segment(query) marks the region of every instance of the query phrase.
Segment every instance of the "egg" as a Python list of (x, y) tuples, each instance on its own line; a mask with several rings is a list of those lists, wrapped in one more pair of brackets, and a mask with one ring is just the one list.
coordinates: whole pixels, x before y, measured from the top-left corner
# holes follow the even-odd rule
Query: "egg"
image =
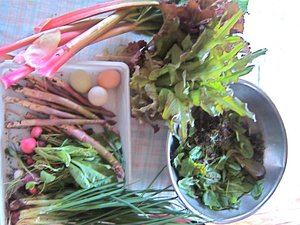
[(107, 90), (102, 87), (98, 86), (94, 86), (96, 87), (91, 88), (89, 92), (88, 93), (88, 99), (91, 104), (95, 106), (100, 106), (104, 105), (107, 101), (108, 99), (108, 95)]
[(110, 70), (105, 70), (100, 73), (97, 77), (97, 84), (102, 87), (109, 89), (115, 88), (119, 85), (121, 80), (121, 76), (119, 71), (112, 69), (108, 69)]
[(69, 81), (72, 88), (76, 91), (83, 94), (88, 92), (91, 89), (92, 85), (92, 81), (91, 77), (86, 71), (82, 70), (74, 70), (70, 76)]

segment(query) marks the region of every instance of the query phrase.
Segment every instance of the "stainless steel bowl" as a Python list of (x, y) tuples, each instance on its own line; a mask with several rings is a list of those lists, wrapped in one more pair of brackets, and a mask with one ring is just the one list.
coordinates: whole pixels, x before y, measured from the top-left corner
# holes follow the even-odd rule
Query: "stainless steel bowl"
[(171, 178), (172, 184), (179, 197), (183, 202), (187, 208), (203, 218), (207, 221), (212, 221), (215, 223), (230, 223), (238, 221), (249, 216), (259, 209), (270, 197), (274, 192), (278, 185), (283, 175), (286, 166), (287, 158), (287, 138), (283, 122), (275, 106), (269, 97), (261, 89), (249, 82), (241, 80), (238, 83), (232, 84), (231, 88), (233, 89), (234, 95), (244, 102), (248, 103), (248, 107), (256, 116), (256, 122), (250, 125), (252, 129), (260, 129), (263, 135), (265, 145), (264, 162), (264, 166), (266, 170), (266, 174), (263, 180), (264, 186), (264, 190), (262, 195), (258, 200), (254, 200), (251, 196), (247, 195), (242, 197), (239, 209), (234, 209), (218, 211), (214, 211), (205, 206), (198, 200), (190, 197), (178, 188), (177, 182), (178, 178), (174, 168), (171, 166), (171, 154), (174, 143), (173, 136), (169, 134), (167, 142), (168, 166), (169, 174)]

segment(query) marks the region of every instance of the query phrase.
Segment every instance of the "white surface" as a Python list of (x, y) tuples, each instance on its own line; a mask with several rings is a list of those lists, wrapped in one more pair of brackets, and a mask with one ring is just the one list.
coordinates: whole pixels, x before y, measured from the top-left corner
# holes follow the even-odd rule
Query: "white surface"
[[(126, 64), (117, 62), (96, 62), (90, 61), (88, 62), (81, 62), (74, 64), (66, 64), (56, 73), (63, 74), (63, 78), (67, 80), (72, 71), (78, 69), (82, 69), (88, 72), (92, 77), (93, 81), (93, 85), (96, 85), (96, 76), (102, 71), (108, 69), (117, 69), (121, 74), (121, 84), (115, 89), (108, 90), (109, 100), (104, 106), (104, 107), (112, 111), (116, 114), (117, 125), (116, 126), (120, 133), (125, 162), (125, 171), (126, 181), (130, 183), (131, 173), (131, 157), (130, 152), (131, 146), (130, 137), (131, 139), (130, 130), (130, 115), (129, 92), (129, 71)], [(11, 93), (13, 92), (4, 90), (1, 84), (0, 91), (0, 110), (1, 114), (0, 125), (1, 129), (0, 133), (1, 147), (2, 149), (6, 148), (8, 144), (12, 142), (16, 143), (22, 137), (29, 131), (20, 129), (12, 129), (8, 130), (4, 129), (4, 123), (6, 118), (9, 117), (9, 120), (20, 120), (20, 117), (8, 110), (8, 108), (23, 115), (26, 110), (21, 107), (14, 105), (9, 105), (6, 107), (2, 97)], [(5, 175), (9, 170), (9, 163), (4, 156), (0, 154), (0, 208), (0, 224), (5, 224), (4, 205), (5, 188), (4, 184), (6, 179)], [(0, 65), (0, 76), (11, 68), (16, 66), (10, 62), (6, 62), (1, 64)]]

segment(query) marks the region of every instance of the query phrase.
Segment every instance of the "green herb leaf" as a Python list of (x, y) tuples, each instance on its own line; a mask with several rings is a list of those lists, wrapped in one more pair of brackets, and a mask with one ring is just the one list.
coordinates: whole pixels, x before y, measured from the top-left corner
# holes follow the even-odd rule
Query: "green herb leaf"
[(40, 181), (44, 183), (49, 183), (53, 182), (56, 178), (57, 177), (45, 171), (41, 171), (40, 174)]
[(179, 171), (180, 176), (184, 177), (188, 177), (192, 175), (194, 170), (194, 163), (190, 158), (186, 158), (181, 161), (181, 167)]
[(197, 198), (196, 194), (195, 196), (195, 191), (194, 186), (196, 183), (194, 179), (192, 178), (194, 177), (186, 177), (178, 181), (178, 187), (183, 190), (187, 192), (186, 193), (190, 196), (194, 198)]
[(218, 200), (218, 197), (216, 193), (210, 190), (208, 190), (204, 192), (203, 197), (203, 201), (205, 205), (206, 205), (211, 209), (219, 209), (221, 205), (220, 204)]
[(264, 189), (263, 184), (262, 182), (258, 181), (253, 187), (253, 188), (251, 192), (252, 197), (257, 200), (262, 194)]
[(201, 149), (202, 149), (201, 146), (196, 146), (190, 151), (189, 155), (190, 153), (190, 158), (194, 161), (201, 159), (203, 155), (203, 153)]
[(35, 187), (37, 183), (38, 182), (31, 181), (29, 182), (27, 182), (25, 186), (25, 189), (28, 190), (29, 190)]

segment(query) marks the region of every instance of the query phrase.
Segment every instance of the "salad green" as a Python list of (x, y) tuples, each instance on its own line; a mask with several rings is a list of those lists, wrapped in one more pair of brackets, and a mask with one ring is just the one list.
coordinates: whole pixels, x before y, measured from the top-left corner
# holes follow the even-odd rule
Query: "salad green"
[[(179, 146), (173, 152), (173, 157), (172, 164), (177, 171), (179, 177), (178, 186), (190, 196), (199, 199), (205, 205), (214, 210), (220, 210), (234, 208), (238, 208), (242, 196), (249, 193), (257, 200), (263, 192), (263, 186), (261, 180), (265, 173), (262, 160), (263, 154), (263, 143), (262, 138), (256, 134), (250, 134), (247, 122), (235, 112), (226, 112), (220, 117), (213, 117), (198, 108), (193, 111), (193, 115), (195, 118), (195, 127), (188, 129), (188, 138), (185, 140), (178, 140)], [(259, 156), (254, 159), (254, 154)]]

